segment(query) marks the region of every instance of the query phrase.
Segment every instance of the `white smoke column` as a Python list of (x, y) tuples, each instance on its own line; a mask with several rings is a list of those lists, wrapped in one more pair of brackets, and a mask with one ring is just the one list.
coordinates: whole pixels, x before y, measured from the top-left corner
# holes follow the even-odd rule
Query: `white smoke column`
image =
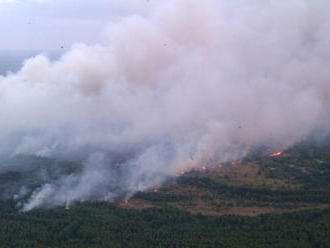
[(144, 190), (159, 184), (168, 176), (174, 175), (178, 170), (241, 157), (247, 154), (250, 148), (264, 146), (274, 149), (282, 149), (291, 146), (317, 130), (329, 132), (330, 62), (330, 2), (325, 0), (235, 1), (226, 0), (218, 1), (175, 0), (161, 2), (145, 17), (137, 15), (125, 18), (109, 26), (107, 33), (108, 40), (101, 45), (89, 46), (81, 44), (75, 46), (57, 62), (50, 62), (44, 55), (30, 59), (16, 75), (0, 78), (0, 143), (4, 154), (28, 154), (85, 161), (82, 172), (61, 178), (58, 182), (46, 185), (35, 191), (24, 207), (25, 211), (40, 206), (53, 206), (91, 199), (114, 200), (121, 195), (128, 197), (138, 190)]

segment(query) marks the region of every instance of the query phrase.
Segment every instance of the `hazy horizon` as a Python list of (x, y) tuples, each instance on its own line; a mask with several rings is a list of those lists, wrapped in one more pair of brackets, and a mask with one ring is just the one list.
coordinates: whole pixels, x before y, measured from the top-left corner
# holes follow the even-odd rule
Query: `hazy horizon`
[(40, 54), (44, 54), (48, 56), (51, 60), (55, 60), (59, 58), (61, 54), (62, 54), (66, 51), (60, 50), (0, 50), (0, 76), (4, 76), (8, 74), (9, 73), (15, 73), (20, 70), (23, 66), (25, 61), (31, 58)]

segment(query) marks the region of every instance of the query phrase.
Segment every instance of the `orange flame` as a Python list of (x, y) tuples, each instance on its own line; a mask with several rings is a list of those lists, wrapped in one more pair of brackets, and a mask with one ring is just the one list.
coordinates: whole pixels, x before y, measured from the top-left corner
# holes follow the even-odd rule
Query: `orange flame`
[(182, 170), (184, 169), (180, 170), (177, 174), (176, 172), (175, 176), (178, 177), (187, 173), (191, 172), (191, 170)]
[(269, 157), (273, 157), (280, 156), (282, 154), (282, 150), (281, 152), (277, 152), (269, 155), (271, 156)]
[(238, 161), (232, 161), (231, 165), (232, 163), (232, 166), (236, 166), (236, 165), (241, 163), (243, 161), (240, 160), (236, 160)]

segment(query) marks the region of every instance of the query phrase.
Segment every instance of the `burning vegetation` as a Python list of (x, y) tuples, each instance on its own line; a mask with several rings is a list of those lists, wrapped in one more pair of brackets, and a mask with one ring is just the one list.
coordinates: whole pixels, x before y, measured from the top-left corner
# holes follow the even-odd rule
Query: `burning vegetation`
[(281, 155), (282, 155), (283, 152), (281, 151), (279, 152), (273, 153), (268, 156), (273, 157), (277, 157)]

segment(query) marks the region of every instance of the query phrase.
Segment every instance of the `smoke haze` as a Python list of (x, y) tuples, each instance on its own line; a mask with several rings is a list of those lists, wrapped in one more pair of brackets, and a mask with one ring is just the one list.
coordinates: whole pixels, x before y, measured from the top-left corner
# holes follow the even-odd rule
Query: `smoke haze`
[[(78, 44), (54, 63), (42, 55), (27, 60), (19, 72), (0, 78), (0, 132), (1, 156), (30, 155), (82, 162), (80, 170), (61, 176), (54, 181), (41, 184), (22, 205), (25, 211), (42, 206), (56, 206), (85, 200), (102, 199), (112, 201), (119, 197), (128, 198), (138, 190), (145, 190), (159, 185), (167, 178), (181, 170), (243, 157), (255, 148), (263, 146), (273, 151), (289, 147), (310, 135), (329, 132), (330, 76), (330, 2), (325, 0), (257, 1), (172, 0), (154, 5), (149, 14), (129, 16), (109, 25), (106, 31), (106, 40), (94, 46)], [(7, 167), (0, 167), (1, 172), (11, 169)]]

